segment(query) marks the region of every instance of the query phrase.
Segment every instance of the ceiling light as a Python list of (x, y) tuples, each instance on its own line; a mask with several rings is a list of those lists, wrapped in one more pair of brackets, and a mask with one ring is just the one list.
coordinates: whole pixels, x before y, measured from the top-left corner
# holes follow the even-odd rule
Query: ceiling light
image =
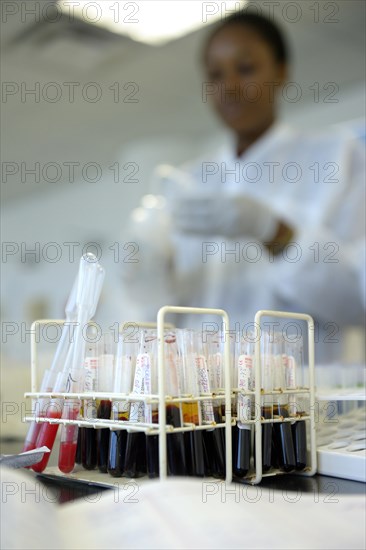
[(96, 1), (80, 0), (76, 1), (68, 0), (59, 0), (58, 5), (60, 10), (69, 17), (70, 21), (77, 17), (88, 23), (97, 25), (118, 34), (127, 35), (137, 41), (152, 44), (161, 44), (177, 38), (204, 26), (209, 25), (221, 18), (225, 18), (234, 11), (240, 11), (248, 0), (222, 2), (216, 1), (186, 0), (156, 0), (116, 1), (102, 0)]

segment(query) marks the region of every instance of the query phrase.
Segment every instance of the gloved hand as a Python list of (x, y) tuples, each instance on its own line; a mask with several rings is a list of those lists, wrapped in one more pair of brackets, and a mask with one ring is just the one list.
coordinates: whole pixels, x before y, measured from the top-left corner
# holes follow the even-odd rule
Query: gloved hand
[(174, 205), (172, 218), (176, 228), (181, 232), (200, 235), (219, 235), (227, 238), (250, 237), (262, 242), (271, 241), (275, 236), (279, 221), (271, 210), (260, 202), (250, 197), (241, 195), (230, 195), (222, 193), (218, 195), (193, 195), (181, 196)]

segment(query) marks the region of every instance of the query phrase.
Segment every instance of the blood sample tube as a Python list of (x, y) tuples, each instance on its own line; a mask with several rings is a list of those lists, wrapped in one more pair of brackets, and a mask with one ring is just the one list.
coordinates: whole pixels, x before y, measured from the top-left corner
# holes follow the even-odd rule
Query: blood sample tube
[[(24, 444), (22, 453), (36, 448), (36, 445), (39, 432), (42, 426), (41, 422), (32, 421), (29, 427)], [(57, 377), (57, 373), (50, 370), (46, 370), (43, 377), (40, 389), (40, 392), (52, 392), (54, 388), (54, 384)], [(34, 415), (43, 418), (45, 415), (45, 413), (50, 402), (50, 398), (41, 398), (36, 401)]]
[(254, 390), (254, 338), (238, 338), (237, 361), (237, 385), (238, 389), (237, 406), (237, 425), (233, 427), (233, 472), (236, 477), (244, 477), (247, 473), (250, 467), (251, 445), (251, 424), (247, 424), (246, 421), (251, 419), (252, 397), (244, 392), (250, 391)]
[[(223, 377), (223, 359), (224, 355), (223, 350), (224, 340), (224, 336), (219, 333), (208, 333), (202, 332), (203, 351), (207, 360), (207, 366), (209, 381), (210, 391), (216, 395), (222, 393), (224, 398)], [(225, 466), (226, 462), (225, 453), (225, 427), (216, 428), (212, 433), (214, 444), (215, 453), (216, 471), (212, 474), (221, 478), (225, 477)], [(216, 425), (224, 423), (225, 409), (225, 403), (224, 399), (219, 400), (215, 399), (213, 402), (214, 417)]]
[[(74, 424), (66, 424), (62, 426), (58, 465), (59, 469), (64, 473), (69, 473), (74, 469), (75, 463), (77, 445), (78, 431), (78, 426)], [(71, 399), (65, 400), (62, 417), (62, 419), (74, 421), (80, 419), (81, 399)], [(83, 391), (85, 370), (83, 367), (79, 369), (73, 369), (69, 375), (69, 393), (78, 393)]]
[[(262, 394), (264, 394), (261, 399), (261, 416), (263, 420), (268, 420), (273, 419), (273, 396), (269, 394), (269, 395), (265, 393), (273, 391), (273, 355), (272, 346), (273, 342), (271, 334), (263, 331), (262, 337), (261, 366)], [(262, 434), (262, 470), (265, 472), (271, 468), (272, 462), (272, 423), (266, 422), (262, 422), (261, 426)]]
[(220, 402), (214, 404), (210, 384), (209, 373), (207, 365), (207, 351), (204, 346), (204, 341), (207, 335), (203, 333), (191, 330), (186, 330), (187, 352), (187, 359), (190, 363), (190, 368), (196, 371), (198, 385), (199, 395), (207, 399), (200, 401), (200, 409), (202, 421), (202, 425), (211, 426), (203, 431), (203, 440), (205, 471), (205, 475), (212, 475), (216, 477), (225, 477), (225, 446), (221, 431), (214, 427), (217, 423), (221, 423), (222, 419)]
[[(74, 283), (65, 308), (66, 320), (62, 327), (61, 337), (59, 341), (49, 370), (45, 370), (40, 390), (42, 392), (51, 392), (55, 389), (55, 385), (58, 373), (63, 372), (67, 358), (69, 354), (70, 343), (71, 341), (69, 331), (73, 321), (75, 320), (76, 308), (76, 294), (80, 272), (78, 275)], [(32, 422), (28, 430), (23, 450), (23, 452), (36, 448), (38, 436), (42, 425), (42, 423)], [(36, 403), (36, 414), (41, 417), (44, 416), (47, 409), (51, 402), (50, 398), (41, 398)]]
[[(277, 461), (280, 469), (286, 472), (292, 471), (296, 464), (292, 437), (291, 424), (288, 422), (275, 422), (273, 425), (273, 433), (274, 447), (276, 450)], [(283, 364), (282, 343), (282, 335), (277, 332), (274, 336), (272, 361), (273, 359), (273, 378), (274, 390), (282, 391), (286, 386), (285, 379), (285, 372)], [(289, 418), (288, 395), (281, 393), (275, 396), (273, 407), (274, 418)]]
[[(99, 356), (98, 392), (112, 393), (113, 389), (114, 361), (114, 348), (112, 334), (107, 332), (102, 338), (101, 347), (102, 345), (102, 352)], [(99, 471), (103, 473), (107, 472), (110, 432), (110, 428), (102, 428), (97, 430), (97, 463)], [(97, 402), (97, 419), (111, 419), (111, 399), (102, 399)]]
[[(147, 394), (157, 394), (158, 390), (157, 369), (157, 343), (158, 343), (156, 331), (145, 331), (142, 335), (140, 351), (148, 356), (146, 374), (144, 387)], [(159, 436), (156, 434), (151, 434), (146, 433), (146, 459), (147, 473), (150, 478), (155, 478), (159, 476)], [(145, 422), (152, 424), (158, 424), (159, 419), (157, 403), (145, 404), (144, 408), (145, 414)]]
[[(301, 336), (293, 342), (288, 342), (284, 341), (284, 347), (283, 360), (285, 372), (286, 384), (287, 389), (299, 389), (304, 386), (303, 343)], [(306, 467), (307, 459), (306, 420), (298, 420), (290, 424), (292, 432), (296, 465), (296, 470), (302, 470)], [(300, 418), (306, 414), (306, 400), (302, 394), (289, 394), (289, 417)]]
[[(181, 348), (178, 344), (178, 337), (179, 331), (166, 331), (164, 337), (164, 353), (166, 384), (166, 394), (174, 398), (181, 396), (182, 373), (181, 369), (182, 361), (182, 352)], [(167, 433), (167, 453), (168, 475), (185, 475), (187, 471), (186, 468), (186, 461), (184, 439), (183, 433)], [(150, 478), (159, 476), (159, 435), (146, 435), (147, 455), (147, 472)], [(148, 393), (156, 394), (158, 387), (156, 358), (157, 356), (157, 339), (150, 334), (150, 358), (149, 363), (151, 367), (149, 370), (150, 376), (145, 385)], [(177, 402), (166, 404), (166, 423), (174, 428), (179, 428), (183, 426), (182, 408), (181, 403)], [(159, 423), (158, 404), (145, 404), (145, 421), (149, 423)], [(149, 343), (146, 338), (145, 345)]]
[[(123, 330), (119, 336), (115, 364), (114, 386), (113, 393), (129, 394), (132, 387), (132, 377), (136, 360), (138, 344), (138, 340), (135, 342), (131, 342), (130, 331)], [(121, 477), (124, 471), (124, 467), (127, 438), (127, 431), (124, 429), (110, 430), (109, 443), (108, 462), (107, 469), (108, 473), (114, 477)], [(129, 420), (130, 402), (125, 400), (114, 400), (112, 404), (112, 419), (121, 422)]]
[[(174, 397), (180, 397), (182, 392), (182, 351), (177, 341), (177, 331), (166, 332), (165, 339), (164, 348), (166, 383), (166, 389), (167, 395)], [(185, 453), (184, 436), (183, 432), (176, 432), (167, 435), (167, 446), (168, 474), (178, 476), (187, 474)], [(171, 403), (166, 406), (166, 423), (170, 425), (174, 428), (179, 428), (183, 426), (183, 422), (182, 407), (181, 403)]]
[[(97, 464), (97, 451), (96, 430), (92, 427), (80, 427), (81, 463), (84, 469), (89, 470), (95, 469)], [(91, 393), (98, 391), (98, 374), (99, 366), (98, 347), (96, 343), (89, 343), (86, 348), (85, 367), (85, 373), (84, 392)], [(95, 399), (84, 399), (83, 408), (83, 412), (85, 420), (92, 421), (97, 418), (97, 404)]]
[[(143, 432), (130, 430), (127, 434), (124, 468), (124, 476), (134, 478), (140, 477), (146, 474), (146, 438)], [(137, 355), (132, 388), (132, 393), (138, 396), (142, 396), (148, 393), (148, 385), (146, 382), (146, 376), (149, 380), (151, 371), (151, 358), (149, 354), (144, 352), (143, 346)], [(130, 403), (129, 421), (137, 424), (141, 423), (145, 423), (145, 406), (144, 401), (137, 400)], [(147, 331), (141, 331), (140, 336), (140, 344), (144, 346)]]
[[(182, 350), (182, 360), (181, 364), (182, 372), (182, 397), (191, 398), (192, 401), (182, 402), (182, 411), (184, 424), (190, 424), (194, 426), (198, 426), (202, 425), (202, 417), (199, 402), (192, 399), (195, 396), (199, 396), (198, 378), (198, 374), (189, 356), (189, 332), (185, 331), (177, 331), (177, 336), (180, 341), (180, 347)], [(203, 435), (203, 430), (194, 429), (184, 434), (187, 474), (194, 476), (202, 477), (206, 474)]]
[[(57, 433), (59, 425), (58, 423), (42, 423), (41, 427), (38, 434), (36, 445), (37, 448), (45, 446), (52, 450)], [(52, 398), (49, 403), (45, 412), (45, 418), (54, 419), (59, 419), (61, 418), (64, 402), (62, 398)], [(64, 393), (66, 389), (67, 379), (67, 373), (63, 372), (59, 372), (57, 375), (54, 390), (55, 393)], [(43, 459), (38, 463), (32, 466), (33, 470), (38, 473), (43, 472), (47, 466), (51, 453), (45, 453)]]

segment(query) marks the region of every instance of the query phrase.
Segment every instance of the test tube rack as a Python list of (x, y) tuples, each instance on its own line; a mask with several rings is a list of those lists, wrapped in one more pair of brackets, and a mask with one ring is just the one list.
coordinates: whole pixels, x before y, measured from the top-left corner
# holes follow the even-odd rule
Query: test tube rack
[[(317, 470), (315, 411), (314, 356), (314, 322), (311, 316), (306, 314), (266, 310), (258, 311), (254, 320), (255, 326), (260, 326), (261, 317), (274, 317), (295, 319), (307, 322), (308, 334), (309, 386), (305, 387), (270, 391), (264, 391), (261, 386), (261, 363), (260, 338), (255, 342), (255, 391), (239, 390), (231, 387), (230, 362), (230, 342), (228, 337), (224, 341), (224, 388), (222, 392), (175, 398), (166, 395), (165, 388), (164, 343), (164, 330), (173, 327), (165, 322), (165, 316), (170, 313), (220, 316), (222, 320), (223, 334), (230, 334), (228, 313), (222, 309), (164, 306), (158, 311), (157, 324), (147, 323), (133, 323), (141, 328), (157, 327), (158, 343), (158, 394), (141, 395), (106, 392), (60, 393), (37, 391), (38, 383), (38, 353), (36, 327), (52, 323), (53, 324), (64, 325), (65, 320), (45, 319), (36, 321), (32, 324), (31, 339), (31, 392), (25, 393), (25, 397), (33, 400), (33, 410), (36, 409), (36, 403), (39, 398), (51, 398), (93, 400), (102, 399), (116, 401), (144, 402), (148, 404), (157, 404), (159, 412), (159, 424), (113, 420), (80, 418), (72, 420), (49, 418), (35, 414), (24, 418), (26, 422), (43, 422), (76, 425), (80, 427), (91, 427), (96, 429), (107, 428), (111, 430), (126, 430), (130, 432), (144, 432), (147, 436), (159, 434), (159, 476), (162, 481), (167, 478), (167, 437), (170, 433), (221, 428), (225, 428), (226, 456), (226, 467), (225, 478), (227, 482), (233, 481), (232, 464), (232, 426), (236, 425), (237, 419), (231, 414), (231, 404), (238, 392), (253, 397), (257, 405), (265, 395), (300, 394), (308, 396), (309, 410), (306, 415), (301, 415), (296, 421), (307, 421), (310, 429), (307, 467), (302, 471), (291, 472), (287, 475), (313, 476)], [(185, 423), (181, 428), (175, 428), (166, 424), (166, 406), (173, 403), (192, 402), (203, 402), (208, 400), (225, 402), (225, 422), (214, 425), (197, 425)], [(256, 413), (255, 418), (245, 422), (254, 427), (254, 438), (255, 456), (262, 456), (262, 426), (266, 423), (293, 422), (294, 418), (265, 419)], [(253, 485), (259, 484), (263, 478), (285, 473), (279, 470), (272, 469), (268, 472), (263, 473), (261, 460), (257, 460), (254, 468), (240, 481)], [(127, 325), (132, 323), (123, 323), (121, 329)]]

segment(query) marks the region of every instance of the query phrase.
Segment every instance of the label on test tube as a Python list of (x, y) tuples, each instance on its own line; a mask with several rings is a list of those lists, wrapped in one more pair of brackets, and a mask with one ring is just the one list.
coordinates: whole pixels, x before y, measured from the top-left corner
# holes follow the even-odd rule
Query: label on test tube
[[(145, 376), (151, 379), (150, 368), (150, 358), (148, 354), (138, 354), (136, 361), (136, 366), (133, 387), (133, 393), (140, 395), (147, 393), (145, 390)], [(132, 402), (130, 412), (130, 421), (135, 422), (144, 422), (145, 418), (145, 406), (144, 402)]]
[[(238, 362), (238, 388), (242, 390), (253, 391), (253, 360), (252, 356), (246, 355), (240, 355)], [(240, 423), (244, 423), (251, 418), (251, 397), (247, 395), (239, 394), (238, 397), (238, 418)]]
[[(91, 392), (96, 391), (97, 385), (98, 361), (98, 357), (85, 357), (85, 373), (84, 386), (85, 392)], [(96, 402), (93, 398), (92, 400), (84, 400), (84, 414), (85, 418), (89, 419), (93, 419), (97, 418), (97, 406)]]
[[(148, 354), (144, 354), (141, 360), (145, 370), (144, 385), (144, 394), (151, 394), (151, 359)], [(144, 406), (144, 410), (145, 422), (152, 423), (152, 408), (151, 404), (146, 404), (145, 402)]]
[(210, 387), (217, 389), (223, 388), (222, 377), (222, 357), (219, 352), (214, 354), (209, 355), (208, 360), (208, 368), (210, 375)]
[[(198, 380), (199, 390), (201, 394), (205, 394), (210, 393), (210, 388), (208, 372), (207, 368), (206, 359), (204, 356), (195, 356), (195, 363), (198, 375)], [(202, 401), (201, 406), (202, 416), (204, 423), (212, 424), (215, 423), (213, 407), (212, 401)]]

